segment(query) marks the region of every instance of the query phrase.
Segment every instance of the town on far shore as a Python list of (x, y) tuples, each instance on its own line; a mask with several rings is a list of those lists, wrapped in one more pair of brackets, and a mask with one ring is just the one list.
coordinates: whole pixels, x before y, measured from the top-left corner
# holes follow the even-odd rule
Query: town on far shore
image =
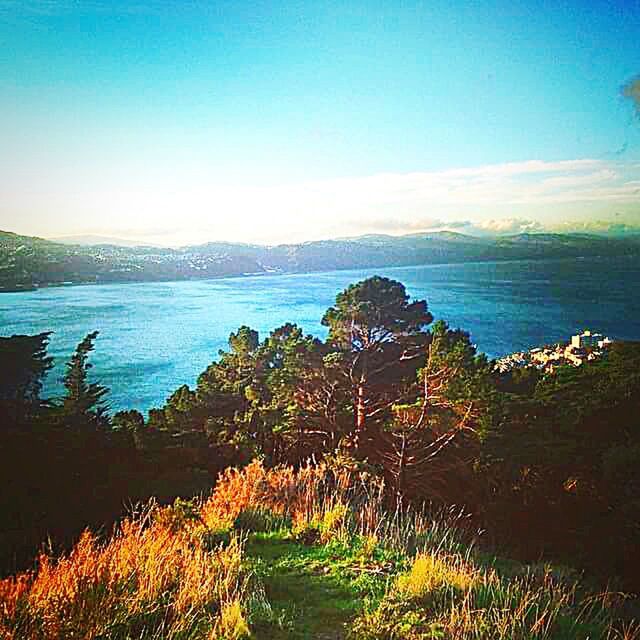
[(597, 360), (605, 356), (608, 348), (614, 341), (600, 333), (584, 330), (583, 332), (572, 336), (568, 343), (558, 343), (553, 346), (540, 347), (525, 351), (516, 352), (498, 359), (495, 364), (495, 370), (500, 373), (506, 373), (517, 368), (535, 368), (546, 373), (553, 373), (557, 367), (568, 365), (578, 367), (585, 363)]

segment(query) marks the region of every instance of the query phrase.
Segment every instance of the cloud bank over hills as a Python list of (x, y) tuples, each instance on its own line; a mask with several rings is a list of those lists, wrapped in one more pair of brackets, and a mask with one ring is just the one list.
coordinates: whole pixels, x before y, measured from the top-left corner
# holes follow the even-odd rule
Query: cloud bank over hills
[[(117, 190), (108, 184), (92, 186), (86, 201), (80, 192), (69, 209), (68, 193), (79, 187), (54, 185), (27, 199), (3, 204), (7, 211), (22, 213), (9, 228), (24, 234), (51, 237), (86, 235), (115, 237), (146, 244), (181, 246), (211, 241), (246, 242), (264, 244), (311, 241), (375, 233), (400, 234), (445, 229), (478, 235), (494, 235), (546, 231), (578, 231), (602, 233), (629, 233), (640, 227), (640, 163), (592, 159), (553, 161), (536, 160), (433, 171), (389, 173), (286, 184), (217, 184), (177, 171), (160, 184), (136, 177), (136, 182)], [(64, 215), (54, 215), (64, 209)]]
[(640, 216), (637, 216), (638, 224), (604, 220), (582, 221), (567, 221), (545, 224), (536, 220), (516, 217), (491, 219), (474, 222), (470, 220), (447, 222), (443, 220), (427, 219), (404, 222), (402, 221), (380, 220), (379, 233), (394, 233), (400, 228), (406, 233), (449, 231), (475, 236), (488, 237), (494, 237), (514, 235), (525, 233), (533, 234), (538, 233), (579, 233), (608, 236), (619, 236), (640, 234)]
[[(450, 222), (434, 219), (424, 219), (412, 221), (387, 219), (371, 220), (368, 233), (396, 236), (421, 233), (449, 231), (470, 236), (493, 238), (522, 234), (538, 234), (548, 233), (573, 234), (578, 233), (614, 237), (633, 236), (640, 235), (640, 223), (636, 224), (604, 220), (586, 221), (567, 221), (546, 225), (536, 220), (512, 217), (512, 218), (491, 219), (475, 222), (468, 220)], [(154, 244), (128, 236), (127, 229), (122, 229), (120, 237), (96, 235), (77, 235), (46, 238), (52, 241), (65, 244), (86, 246), (109, 245), (124, 247), (158, 247), (177, 246), (161, 241), (162, 236), (154, 236), (157, 240)], [(366, 235), (356, 231), (352, 234), (329, 239), (343, 240)], [(252, 244), (269, 244), (257, 242)]]

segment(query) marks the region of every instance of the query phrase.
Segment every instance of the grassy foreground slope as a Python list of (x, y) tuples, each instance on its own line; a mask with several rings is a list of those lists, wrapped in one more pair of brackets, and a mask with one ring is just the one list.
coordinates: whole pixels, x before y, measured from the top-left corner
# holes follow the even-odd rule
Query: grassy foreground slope
[(256, 461), (243, 470), (226, 470), (209, 500), (198, 503), (177, 501), (172, 507), (150, 506), (121, 524), (109, 539), (101, 541), (87, 531), (69, 555), (55, 559), (42, 554), (34, 570), (0, 581), (0, 639), (9, 640), (75, 638), (100, 639), (185, 639), (306, 638), (363, 640), (449, 638), (559, 639), (640, 638), (640, 626), (631, 619), (620, 619), (626, 608), (624, 596), (614, 593), (591, 594), (570, 571), (546, 566), (528, 566), (500, 560), (476, 551), (460, 519), (446, 514), (437, 518), (396, 509), (392, 514), (384, 509), (382, 487), (364, 474), (332, 471), (323, 466), (266, 470)]

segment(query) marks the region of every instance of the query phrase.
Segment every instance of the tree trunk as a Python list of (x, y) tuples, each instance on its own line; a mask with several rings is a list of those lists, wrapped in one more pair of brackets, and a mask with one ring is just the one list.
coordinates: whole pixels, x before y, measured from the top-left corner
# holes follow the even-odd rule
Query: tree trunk
[(365, 393), (364, 386), (362, 383), (357, 386), (356, 413), (356, 431), (361, 432), (365, 429)]

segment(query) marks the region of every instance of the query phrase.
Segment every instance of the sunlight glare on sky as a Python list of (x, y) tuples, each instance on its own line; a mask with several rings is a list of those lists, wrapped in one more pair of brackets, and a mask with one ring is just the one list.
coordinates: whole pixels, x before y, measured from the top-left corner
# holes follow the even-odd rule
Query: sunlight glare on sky
[(375, 233), (401, 233), (444, 228), (505, 232), (615, 223), (640, 225), (640, 122), (630, 102), (621, 96), (621, 86), (640, 72), (640, 7), (633, 2), (255, 2), (51, 0), (0, 0), (0, 229), (48, 237), (82, 234), (108, 235), (170, 245), (221, 240), (274, 243)]

